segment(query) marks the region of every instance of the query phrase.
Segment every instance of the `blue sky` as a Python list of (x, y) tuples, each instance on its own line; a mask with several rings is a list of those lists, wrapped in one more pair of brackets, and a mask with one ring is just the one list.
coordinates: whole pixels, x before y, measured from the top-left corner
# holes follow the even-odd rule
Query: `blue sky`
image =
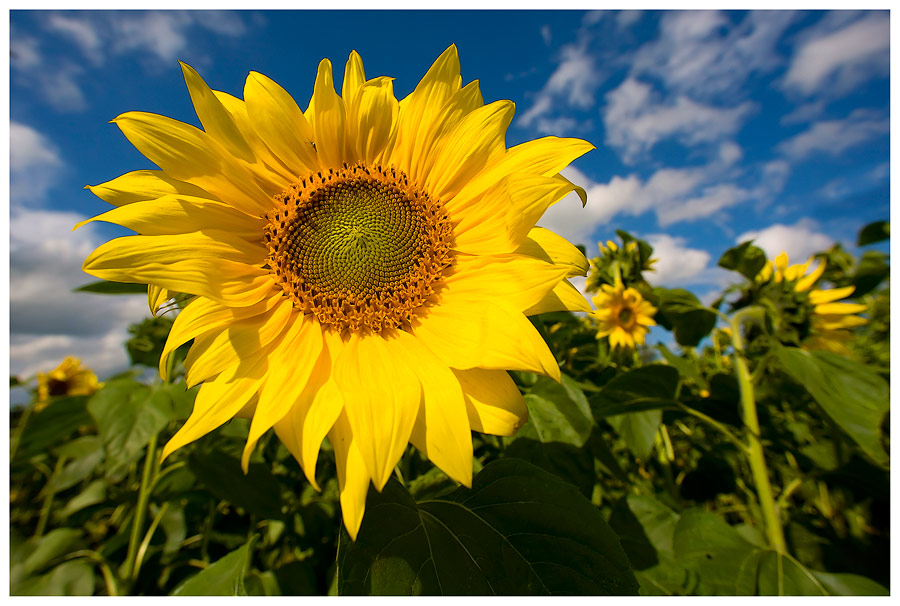
[(194, 66), (213, 88), (242, 96), (243, 80), (252, 69), (276, 79), (306, 108), (319, 59), (331, 58), (338, 78), (351, 49), (361, 53), (368, 76), (393, 75), (398, 99), (410, 92), (435, 58), (452, 42), (459, 47), (464, 83), (478, 78), (486, 101), (511, 98), (518, 108), (507, 138), (508, 146), (548, 134), (582, 137), (598, 147), (565, 172), (588, 190), (588, 206), (565, 198), (540, 222), (596, 253), (596, 244), (623, 228), (653, 243), (660, 261), (653, 283), (689, 288), (707, 301), (728, 282), (729, 274), (714, 267), (723, 250), (751, 237), (772, 256), (785, 249), (797, 261), (840, 240), (850, 250), (862, 225), (889, 217), (889, 15), (887, 11), (716, 12), (452, 11), (105, 12), (10, 11), (10, 372), (25, 375), (56, 366), (66, 354), (79, 355), (102, 376), (125, 367), (127, 325), (148, 315), (145, 297), (105, 297), (69, 292), (92, 279), (80, 271), (81, 261), (100, 243), (123, 232), (99, 223), (71, 232), (72, 225), (108, 207), (83, 188), (150, 165), (108, 121), (126, 110), (152, 111), (198, 125), (177, 60)]

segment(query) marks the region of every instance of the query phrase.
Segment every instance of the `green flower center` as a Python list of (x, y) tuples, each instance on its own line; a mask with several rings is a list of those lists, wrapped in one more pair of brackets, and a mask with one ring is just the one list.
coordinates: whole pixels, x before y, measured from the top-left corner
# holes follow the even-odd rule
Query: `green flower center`
[(269, 215), (265, 235), (269, 250), (268, 265), (285, 292), (303, 312), (313, 314), (321, 323), (343, 331), (371, 330), (377, 332), (407, 325), (432, 296), (445, 269), (450, 266), (452, 230), (442, 204), (410, 185), (406, 176), (394, 169), (346, 165), (341, 169), (311, 175), (275, 197), (276, 209)]
[(628, 307), (624, 307), (619, 311), (618, 316), (618, 320), (620, 324), (625, 325), (630, 323), (634, 315), (632, 310)]

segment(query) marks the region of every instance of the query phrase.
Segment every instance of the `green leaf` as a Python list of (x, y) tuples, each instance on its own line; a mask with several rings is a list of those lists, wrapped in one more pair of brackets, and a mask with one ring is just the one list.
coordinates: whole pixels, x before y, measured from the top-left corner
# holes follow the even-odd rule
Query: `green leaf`
[(853, 297), (858, 298), (872, 291), (880, 285), (890, 274), (890, 267), (887, 261), (887, 255), (877, 251), (868, 251), (863, 254), (855, 268), (852, 280), (854, 286)]
[(715, 325), (717, 316), (715, 312), (701, 303), (693, 293), (682, 289), (667, 289), (659, 287), (653, 289), (658, 310), (655, 319), (662, 327), (672, 331), (678, 345), (696, 347), (704, 337), (708, 335)]
[(82, 559), (64, 562), (57, 566), (47, 573), (37, 577), (29, 577), (10, 590), (12, 595), (33, 596), (91, 596), (94, 592), (95, 580), (93, 567)]
[(885, 240), (889, 239), (890, 235), (890, 221), (878, 221), (866, 225), (860, 232), (858, 238), (858, 246), (863, 246)]
[(82, 396), (55, 399), (47, 407), (31, 416), (23, 433), (15, 456), (15, 460), (23, 460), (39, 454), (44, 454), (53, 446), (62, 442), (76, 431), (80, 426), (93, 424), (93, 420), (86, 410), (87, 397)]
[(534, 435), (543, 443), (560, 442), (579, 447), (583, 446), (591, 432), (594, 422), (588, 402), (583, 392), (576, 382), (569, 375), (561, 374), (561, 384), (542, 376), (524, 397), (529, 410), (529, 424), (534, 428)]
[(35, 549), (23, 560), (23, 572), (28, 575), (39, 571), (54, 559), (76, 550), (82, 545), (81, 531), (71, 528), (57, 528), (38, 539), (30, 539), (27, 543)]
[(244, 578), (250, 561), (251, 549), (256, 537), (254, 536), (248, 543), (226, 555), (202, 571), (186, 580), (170, 594), (174, 596), (243, 596), (247, 595), (244, 585)]
[(54, 450), (57, 455), (75, 458), (64, 467), (58, 474), (54, 475), (45, 487), (44, 491), (60, 492), (73, 486), (90, 476), (93, 471), (103, 459), (102, 445), (96, 436), (82, 436)]
[(172, 415), (172, 401), (165, 393), (154, 390), (131, 379), (111, 381), (102, 389), (93, 395), (87, 407), (97, 424), (99, 436), (105, 447), (108, 462), (107, 477), (114, 480), (122, 479), (132, 463), (140, 458), (146, 445), (166, 426)]
[(107, 497), (107, 481), (103, 479), (97, 479), (92, 482), (79, 493), (71, 499), (59, 513), (59, 516), (64, 519), (81, 510), (87, 507), (105, 502)]
[(781, 347), (776, 350), (776, 358), (788, 375), (803, 386), (822, 408), (832, 421), (857, 443), (860, 447), (875, 463), (884, 466), (888, 464), (888, 456), (882, 444), (881, 424), (889, 408), (889, 385), (883, 378), (865, 366), (846, 357), (828, 352), (808, 352), (797, 348)]
[(890, 591), (875, 581), (859, 575), (844, 573), (828, 573), (816, 571), (810, 571), (825, 588), (830, 595), (841, 596), (861, 596), (865, 595), (880, 596), (888, 596)]
[(699, 574), (699, 583), (695, 591), (700, 595), (752, 595), (756, 594), (757, 572), (763, 550), (746, 541), (734, 528), (717, 515), (695, 508), (683, 511), (675, 528), (673, 544), (675, 557), (679, 563)]
[(753, 245), (751, 241), (747, 241), (726, 251), (718, 261), (718, 265), (726, 269), (737, 271), (750, 280), (753, 280), (762, 268), (764, 267), (767, 260), (763, 250)]
[(476, 476), (472, 489), (461, 488), (445, 499), (417, 502), (392, 478), (381, 493), (370, 490), (366, 514), (355, 543), (343, 531), (338, 550), (338, 592), (343, 595), (542, 595), (550, 594), (611, 595), (634, 594), (638, 587), (618, 540), (599, 511), (572, 486), (525, 462), (513, 459), (503, 459), (490, 463)]
[(148, 288), (146, 284), (124, 283), (101, 280), (95, 282), (89, 283), (75, 289), (74, 292), (85, 292), (99, 294), (142, 294), (146, 295)]
[(796, 596), (822, 596), (829, 595), (823, 584), (808, 569), (791, 557), (772, 551), (766, 551), (760, 559), (758, 577), (758, 595)]
[(672, 352), (663, 344), (659, 343), (656, 347), (661, 353), (668, 364), (676, 369), (684, 378), (693, 380), (700, 388), (708, 388), (707, 382), (700, 370), (699, 366), (696, 361), (676, 355)]
[(675, 528), (680, 516), (654, 497), (633, 495), (619, 500), (613, 508), (609, 522), (614, 531), (618, 534), (624, 549), (635, 569), (635, 573), (641, 588), (641, 595), (679, 595), (687, 592), (689, 581), (688, 571), (676, 561), (673, 544)]
[(632, 370), (616, 377), (607, 383), (599, 392), (590, 398), (590, 403), (595, 416), (599, 418), (605, 417), (623, 439), (634, 455), (641, 459), (646, 459), (650, 453), (662, 414), (660, 409), (674, 405), (674, 399), (679, 377), (678, 371), (669, 365), (653, 364)]
[(212, 494), (250, 512), (255, 513), (265, 518), (279, 518), (283, 517), (282, 510), (281, 485), (271, 472), (267, 463), (251, 463), (245, 476), (238, 459), (220, 452), (203, 452), (193, 451), (188, 458), (188, 467), (202, 485)]

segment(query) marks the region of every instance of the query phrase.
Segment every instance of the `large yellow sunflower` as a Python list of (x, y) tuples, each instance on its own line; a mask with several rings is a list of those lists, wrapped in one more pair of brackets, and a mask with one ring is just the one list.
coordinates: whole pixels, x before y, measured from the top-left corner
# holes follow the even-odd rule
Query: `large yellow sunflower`
[(779, 286), (799, 300), (798, 304), (806, 310), (800, 317), (807, 319), (807, 325), (802, 332), (805, 336), (800, 346), (809, 350), (823, 350), (846, 355), (850, 353), (845, 343), (853, 337), (848, 329), (866, 324), (868, 320), (856, 315), (866, 310), (866, 304), (846, 303), (837, 302), (850, 296), (855, 290), (855, 286), (849, 286), (831, 289), (811, 289), (821, 277), (827, 266), (826, 260), (822, 259), (818, 266), (807, 275), (808, 270), (814, 259), (812, 255), (804, 264), (789, 265), (789, 256), (783, 251), (776, 258), (774, 262), (768, 261), (756, 278), (759, 282), (769, 282)]
[(626, 288), (620, 283), (616, 285), (603, 284), (600, 291), (593, 299), (596, 309), (592, 314), (598, 326), (597, 338), (608, 337), (612, 348), (635, 348), (637, 344), (643, 344), (650, 327), (656, 325), (653, 316), (657, 310), (635, 289), (631, 287)]
[(340, 95), (335, 91), (330, 60), (321, 60), (308, 108), (303, 112), (287, 92), (270, 79), (253, 71), (246, 80), (243, 100), (209, 88), (190, 66), (181, 66), (203, 130), (159, 115), (129, 111), (113, 121), (138, 150), (162, 169), (131, 172), (90, 190), (117, 208), (94, 218), (119, 224), (139, 233), (102, 244), (84, 263), (85, 272), (109, 280), (150, 284), (151, 306), (176, 292), (196, 295), (176, 318), (159, 367), (179, 345), (194, 339), (186, 360), (186, 385), (202, 384), (189, 419), (164, 448), (163, 457), (238, 415), (252, 416), (243, 465), (262, 434), (272, 427), (301, 465), (313, 486), (318, 449), (326, 434), (334, 446), (345, 526), (356, 537), (370, 480), (380, 491), (410, 441), (451, 477), (468, 486), (472, 479), (472, 430), (499, 435), (512, 435), (527, 417), (526, 404), (506, 370), (526, 370), (559, 378), (558, 363), (526, 316), (553, 310), (590, 310), (587, 303), (565, 278), (586, 273), (587, 261), (574, 245), (535, 224), (549, 206), (574, 190), (584, 199), (584, 191), (559, 175), (560, 170), (593, 147), (582, 140), (547, 137), (507, 149), (504, 136), (515, 109), (510, 100), (484, 104), (477, 80), (462, 87), (456, 46), (442, 53), (409, 97), (396, 101), (391, 77), (366, 78), (359, 54), (350, 53)]

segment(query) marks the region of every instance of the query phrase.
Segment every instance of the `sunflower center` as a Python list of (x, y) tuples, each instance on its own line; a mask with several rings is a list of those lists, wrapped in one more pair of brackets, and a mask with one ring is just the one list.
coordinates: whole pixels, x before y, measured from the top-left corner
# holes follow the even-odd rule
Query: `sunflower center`
[(623, 307), (618, 314), (618, 320), (620, 324), (625, 325), (629, 324), (633, 317), (633, 311), (627, 307)]
[(405, 325), (434, 293), (436, 284), (450, 264), (451, 226), (442, 204), (410, 185), (406, 175), (393, 169), (345, 165), (342, 169), (314, 174), (275, 197), (276, 209), (267, 216), (266, 238), (269, 249), (269, 265), (285, 292), (304, 312), (314, 314), (320, 322), (342, 331), (366, 328), (377, 332)]

